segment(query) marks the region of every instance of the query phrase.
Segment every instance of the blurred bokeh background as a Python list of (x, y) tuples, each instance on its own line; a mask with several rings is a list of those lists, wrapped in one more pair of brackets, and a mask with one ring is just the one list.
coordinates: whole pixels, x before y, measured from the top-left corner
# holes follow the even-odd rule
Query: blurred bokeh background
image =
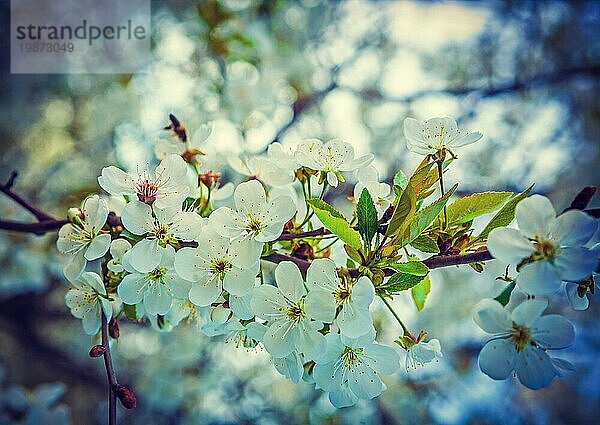
[[(361, 153), (374, 152), (379, 173), (389, 180), (398, 168), (410, 173), (420, 158), (405, 149), (401, 122), (406, 117), (454, 116), (465, 129), (483, 131), (485, 140), (462, 150), (447, 179), (460, 182), (462, 194), (487, 190), (521, 190), (535, 182), (535, 191), (551, 197), (560, 212), (583, 185), (600, 183), (600, 1), (360, 2), (225, 0), (152, 2), (152, 57), (146, 73), (131, 75), (11, 75), (9, 59), (9, 1), (0, 1), (0, 61), (0, 179), (5, 180), (13, 169), (20, 171), (15, 188), (57, 217), (99, 188), (96, 179), (102, 167), (113, 164), (128, 168), (154, 160), (154, 147), (171, 112), (184, 121), (191, 133), (204, 122), (215, 121), (213, 133), (201, 148), (207, 155), (204, 168), (222, 171), (226, 182), (242, 179), (227, 164), (229, 155), (262, 153), (273, 140), (292, 145), (306, 137), (342, 137)], [(503, 273), (503, 265), (491, 263), (480, 276), (467, 267), (434, 272), (431, 295), (424, 310), (418, 314), (407, 296), (395, 301), (412, 330), (425, 329), (442, 343), (444, 360), (420, 370), (401, 371), (386, 380), (389, 389), (378, 399), (338, 411), (309, 384), (294, 385), (275, 372), (265, 352), (248, 352), (203, 335), (193, 326), (161, 334), (148, 327), (124, 324), (114, 349), (119, 380), (133, 387), (138, 395), (138, 410), (121, 413), (126, 424), (164, 424), (303, 423), (576, 424), (597, 423), (600, 412), (600, 331), (597, 298), (586, 312), (573, 312), (562, 293), (551, 307), (577, 323), (577, 343), (560, 355), (574, 363), (578, 370), (537, 393), (525, 389), (513, 380), (494, 382), (479, 371), (476, 357), (485, 336), (472, 324), (471, 309), (478, 299), (499, 294), (502, 285), (493, 279)], [(54, 250), (55, 235), (35, 236), (0, 233), (0, 422), (11, 416), (16, 423), (102, 424), (105, 417), (105, 381), (102, 361), (87, 358), (91, 341), (63, 304), (67, 285), (61, 277), (62, 260)], [(374, 306), (380, 341), (390, 344), (401, 331), (379, 306)], [(27, 214), (4, 198), (0, 199), (0, 217), (28, 220)], [(350, 183), (332, 194), (340, 199), (352, 192)]]

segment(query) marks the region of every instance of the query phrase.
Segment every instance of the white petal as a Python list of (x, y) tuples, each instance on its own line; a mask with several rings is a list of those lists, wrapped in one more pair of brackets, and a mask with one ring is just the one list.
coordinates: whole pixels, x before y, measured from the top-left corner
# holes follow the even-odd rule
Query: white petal
[(127, 252), (132, 246), (130, 242), (122, 238), (118, 238), (111, 242), (110, 252), (111, 256), (115, 259), (121, 259), (125, 252)]
[(329, 394), (329, 399), (333, 406), (337, 408), (349, 407), (355, 405), (359, 399), (350, 389), (347, 383), (342, 385), (335, 391), (331, 391)]
[(499, 334), (511, 329), (512, 327), (512, 321), (510, 315), (500, 303), (491, 299), (485, 299), (480, 301), (475, 308), (473, 318), (475, 322), (481, 329), (490, 334)]
[(511, 228), (496, 228), (491, 231), (488, 237), (488, 248), (493, 257), (507, 263), (516, 264), (520, 263), (523, 259), (529, 257), (535, 252), (535, 248), (526, 236), (522, 234), (519, 230)]
[(284, 357), (290, 354), (295, 349), (299, 336), (298, 330), (295, 326), (294, 323), (286, 319), (280, 319), (273, 322), (265, 334), (263, 342), (266, 350), (274, 357)]
[(333, 187), (337, 187), (338, 185), (338, 179), (335, 173), (330, 171), (328, 172), (327, 172), (326, 176), (328, 184)]
[(87, 263), (85, 259), (83, 251), (79, 251), (76, 255), (72, 257), (66, 266), (64, 267), (63, 272), (66, 278), (70, 281), (75, 281), (81, 274), (85, 268)]
[(499, 380), (503, 380), (507, 378), (515, 367), (517, 353), (515, 345), (503, 339), (489, 341), (485, 346), (484, 346), (479, 355), (479, 365), (481, 370), (492, 379)]
[(152, 216), (152, 208), (147, 204), (137, 201), (132, 201), (125, 206), (122, 215), (122, 221), (125, 228), (132, 233), (138, 235), (142, 235), (152, 230), (154, 226), (154, 220)]
[(161, 249), (156, 240), (143, 239), (134, 245), (124, 256), (132, 267), (136, 270), (144, 273), (149, 272), (156, 268), (159, 264), (161, 259)]
[(479, 132), (474, 132), (472, 133), (468, 133), (458, 137), (448, 143), (447, 142), (447, 146), (452, 148), (456, 147), (460, 147), (464, 146), (469, 145), (478, 141), (483, 137), (483, 134)]
[(99, 331), (101, 324), (101, 312), (100, 307), (97, 303), (93, 305), (90, 311), (85, 314), (82, 318), (82, 322), (83, 328), (86, 334), (91, 335), (95, 335)]
[(582, 311), (587, 309), (589, 306), (589, 301), (587, 295), (584, 295), (584, 297), (580, 297), (578, 293), (578, 285), (569, 283), (566, 286), (566, 290), (567, 296), (571, 305), (574, 310)]
[(261, 285), (253, 291), (251, 302), (251, 306), (256, 315), (262, 319), (267, 320), (272, 320), (276, 317), (282, 315), (279, 309), (287, 305), (285, 300), (278, 288), (270, 285)]
[(349, 376), (348, 383), (350, 389), (359, 399), (371, 399), (381, 394), (384, 388), (382, 381), (378, 374), (363, 363), (355, 366), (355, 372)]
[(134, 305), (142, 301), (146, 286), (145, 276), (141, 274), (132, 274), (125, 276), (117, 288), (118, 295), (125, 304)]
[(190, 301), (196, 305), (201, 306), (208, 306), (218, 299), (222, 291), (222, 284), (216, 275), (205, 275), (206, 277), (193, 284), (189, 294)]
[(540, 260), (525, 265), (521, 268), (516, 280), (518, 286), (524, 291), (531, 295), (552, 295), (560, 288), (561, 282), (561, 277), (559, 274), (559, 269), (546, 260)]
[(517, 206), (515, 214), (519, 228), (525, 235), (532, 238), (536, 236), (545, 237), (548, 235), (554, 224), (556, 213), (549, 199), (540, 195), (533, 195), (521, 201)]
[(232, 262), (242, 268), (251, 267), (259, 261), (263, 248), (264, 243), (256, 241), (247, 237), (245, 238), (239, 238), (231, 241), (231, 246), (229, 250), (230, 256), (232, 258)]
[(581, 247), (569, 247), (567, 248), (561, 248), (559, 253), (554, 261), (559, 273), (560, 277), (564, 280), (577, 282), (591, 276), (593, 271), (598, 267), (599, 263), (598, 258), (588, 249)]
[(553, 239), (557, 240), (561, 246), (580, 246), (586, 244), (594, 234), (598, 226), (597, 220), (582, 211), (570, 210), (557, 217), (554, 226), (552, 233)]
[(275, 279), (280, 290), (290, 301), (296, 302), (307, 293), (304, 287), (304, 282), (298, 266), (294, 263), (290, 261), (285, 261), (278, 264), (275, 270)]
[(365, 358), (368, 358), (368, 362), (371, 367), (378, 372), (386, 375), (390, 375), (396, 372), (400, 365), (400, 358), (398, 352), (392, 347), (375, 343), (365, 346)]
[(357, 338), (371, 331), (372, 327), (373, 327), (372, 318), (369, 311), (362, 308), (357, 308), (352, 302), (344, 305), (337, 318), (337, 323), (341, 333), (350, 338)]
[(175, 258), (174, 265), (176, 272), (185, 279), (191, 282), (196, 282), (206, 277), (206, 272), (202, 267), (208, 266), (200, 255), (199, 249), (185, 247), (177, 251)]
[(231, 294), (237, 296), (243, 296), (249, 293), (252, 289), (256, 278), (257, 270), (241, 269), (234, 266), (230, 271), (226, 273), (223, 283), (223, 288)]
[(363, 275), (356, 283), (352, 288), (351, 303), (357, 306), (357, 308), (364, 308), (368, 309), (374, 298), (375, 292), (374, 288), (369, 278)]
[(308, 294), (305, 300), (305, 308), (308, 316), (324, 323), (331, 323), (335, 317), (336, 309), (336, 303), (332, 293), (320, 290), (311, 290)]
[(94, 196), (87, 198), (83, 206), (83, 211), (86, 223), (90, 223), (94, 229), (100, 229), (105, 225), (108, 214), (108, 208), (104, 200), (100, 199), (98, 195), (94, 195)]
[(303, 329), (301, 328), (298, 333), (299, 336), (296, 345), (297, 349), (301, 352), (305, 354), (307, 360), (312, 360), (316, 359), (321, 355), (322, 355), (326, 348), (326, 339), (321, 333), (315, 330), (311, 330), (306, 327)]
[(519, 381), (525, 386), (531, 389), (540, 389), (548, 386), (556, 375), (556, 371), (549, 356), (542, 350), (527, 346), (524, 351), (517, 356), (517, 360), (515, 368)]
[(235, 238), (245, 234), (245, 230), (246, 224), (236, 212), (227, 207), (221, 207), (211, 213), (209, 220), (208, 226), (212, 228), (221, 235), (230, 238)]
[(135, 181), (131, 176), (120, 169), (113, 166), (102, 168), (101, 176), (97, 178), (99, 185), (107, 192), (113, 195), (136, 195)]
[(75, 254), (85, 246), (85, 242), (83, 242), (73, 237), (76, 233), (77, 229), (73, 224), (67, 223), (60, 228), (57, 241), (57, 247), (58, 251), (62, 253)]
[(248, 213), (253, 213), (261, 211), (262, 207), (266, 202), (265, 190), (260, 182), (256, 180), (250, 180), (250, 181), (239, 184), (234, 193), (234, 199), (236, 208), (241, 214), (245, 215)]
[(523, 302), (514, 309), (511, 315), (513, 321), (521, 326), (530, 327), (538, 320), (548, 305), (548, 301), (545, 299), (530, 299)]
[(177, 212), (170, 229), (171, 233), (177, 238), (186, 241), (196, 240), (200, 234), (204, 224), (203, 218), (198, 214), (194, 212)]
[(302, 361), (300, 355), (295, 352), (293, 352), (286, 357), (282, 358), (274, 358), (273, 363), (277, 371), (278, 371), (283, 375), (288, 378), (294, 383), (299, 383), (302, 378), (304, 370)]
[(554, 314), (541, 317), (535, 324), (533, 328), (533, 338), (542, 348), (549, 349), (560, 349), (568, 347), (573, 341), (575, 337), (575, 331), (573, 325), (566, 319), (559, 315)]
[(91, 242), (85, 252), (85, 258), (90, 261), (97, 259), (105, 255), (110, 248), (111, 238), (110, 234), (102, 234), (95, 237)]
[(309, 289), (321, 289), (327, 291), (331, 291), (335, 290), (340, 282), (340, 279), (337, 273), (335, 262), (330, 259), (315, 259), (310, 265), (307, 271), (307, 276), (306, 283)]
[(169, 311), (172, 303), (172, 295), (165, 285), (161, 283), (156, 283), (153, 287), (146, 291), (143, 300), (144, 306), (147, 312), (152, 315), (158, 315), (156, 314), (165, 315)]

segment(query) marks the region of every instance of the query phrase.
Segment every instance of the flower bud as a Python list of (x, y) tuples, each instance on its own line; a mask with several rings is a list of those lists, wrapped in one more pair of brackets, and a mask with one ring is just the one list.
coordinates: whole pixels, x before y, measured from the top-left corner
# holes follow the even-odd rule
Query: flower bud
[(198, 180), (206, 186), (210, 188), (212, 188), (217, 182), (221, 176), (221, 172), (214, 172), (211, 170), (208, 171), (203, 173), (198, 174)]
[(135, 393), (130, 389), (122, 385), (118, 385), (116, 389), (116, 395), (119, 399), (124, 408), (131, 409), (136, 408), (137, 404), (137, 399)]
[(90, 357), (95, 358), (103, 356), (107, 348), (102, 345), (96, 345), (91, 348), (89, 353)]
[(74, 208), (69, 208), (67, 212), (67, 217), (69, 221), (76, 224), (80, 224), (81, 222), (85, 218), (83, 212), (80, 208), (72, 207)]
[(114, 318), (113, 317), (110, 321), (108, 326), (109, 334), (113, 339), (118, 339), (120, 335), (120, 329), (118, 321)]

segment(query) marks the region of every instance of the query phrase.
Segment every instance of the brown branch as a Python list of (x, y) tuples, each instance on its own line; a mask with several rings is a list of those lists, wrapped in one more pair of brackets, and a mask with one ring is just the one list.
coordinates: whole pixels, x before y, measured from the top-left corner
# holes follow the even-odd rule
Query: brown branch
[(0, 184), (0, 191), (31, 213), (37, 220), (41, 222), (43, 221), (54, 220), (54, 217), (46, 213), (19, 195), (12, 190), (12, 186), (14, 185), (17, 175), (17, 171), (12, 171), (9, 178), (5, 184)]
[(112, 359), (110, 349), (108, 330), (108, 322), (103, 310), (102, 312), (101, 321), (102, 319), (101, 328), (101, 334), (102, 344), (105, 348), (104, 355), (104, 360), (107, 377), (108, 387), (108, 425), (116, 425), (116, 392), (118, 384), (112, 363)]
[(332, 234), (331, 232), (323, 227), (310, 231), (299, 233), (282, 233), (277, 240), (279, 241), (283, 241), (303, 238), (306, 237), (310, 237), (328, 235)]
[(61, 220), (51, 219), (33, 223), (26, 223), (8, 220), (0, 220), (0, 230), (12, 231), (22, 233), (31, 233), (41, 235), (51, 231), (59, 230), (63, 225), (68, 223), (68, 220)]

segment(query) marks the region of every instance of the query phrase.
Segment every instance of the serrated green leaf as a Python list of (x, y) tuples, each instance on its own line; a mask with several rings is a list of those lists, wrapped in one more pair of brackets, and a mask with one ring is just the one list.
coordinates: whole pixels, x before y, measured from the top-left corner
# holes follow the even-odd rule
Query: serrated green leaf
[(387, 267), (394, 269), (397, 272), (414, 275), (415, 276), (420, 276), (422, 277), (428, 274), (429, 268), (423, 262), (416, 260), (418, 261), (411, 261), (403, 263), (397, 263), (391, 264)]
[(411, 288), (411, 294), (416, 307), (419, 312), (423, 310), (425, 303), (427, 297), (430, 292), (431, 284), (429, 276), (427, 276), (416, 285)]
[(383, 287), (391, 293), (396, 293), (413, 288), (416, 285), (423, 280), (423, 276), (416, 276), (411, 274), (398, 272), (391, 276), (388, 280)]
[(435, 254), (440, 252), (437, 244), (435, 240), (427, 235), (420, 235), (410, 243), (412, 247), (422, 252), (427, 253), (433, 253)]
[(388, 236), (392, 236), (398, 233), (403, 233), (416, 211), (416, 196), (411, 184), (409, 183), (404, 190), (396, 206), (395, 206), (394, 211), (387, 228), (386, 235)]
[(366, 188), (364, 188), (360, 196), (357, 207), (357, 215), (359, 232), (363, 239), (366, 248), (371, 246), (371, 242), (377, 230), (377, 211), (371, 196)]
[(416, 213), (410, 224), (404, 233), (401, 237), (399, 232), (394, 241), (401, 247), (405, 246), (415, 240), (435, 219), (440, 213), (450, 197), (454, 192), (458, 186), (456, 183), (451, 189), (446, 192), (443, 196), (431, 204)]
[(508, 304), (511, 295), (516, 286), (516, 282), (514, 281), (510, 283), (509, 283), (498, 296), (494, 298), (495, 300), (499, 302), (504, 306)]
[(351, 227), (345, 217), (331, 206), (325, 202), (319, 199), (311, 199), (307, 201), (323, 225), (347, 244), (356, 249), (361, 249), (361, 241), (360, 234)]
[(449, 225), (455, 224), (466, 223), (481, 215), (493, 212), (501, 206), (512, 194), (512, 192), (484, 192), (482, 193), (476, 193), (459, 199), (447, 206), (447, 216)]
[(504, 227), (509, 225), (515, 217), (515, 210), (518, 203), (526, 197), (530, 193), (534, 186), (533, 183), (529, 188), (510, 199), (494, 216), (488, 223), (481, 233), (477, 236), (476, 241), (486, 239), (490, 232), (497, 227)]

